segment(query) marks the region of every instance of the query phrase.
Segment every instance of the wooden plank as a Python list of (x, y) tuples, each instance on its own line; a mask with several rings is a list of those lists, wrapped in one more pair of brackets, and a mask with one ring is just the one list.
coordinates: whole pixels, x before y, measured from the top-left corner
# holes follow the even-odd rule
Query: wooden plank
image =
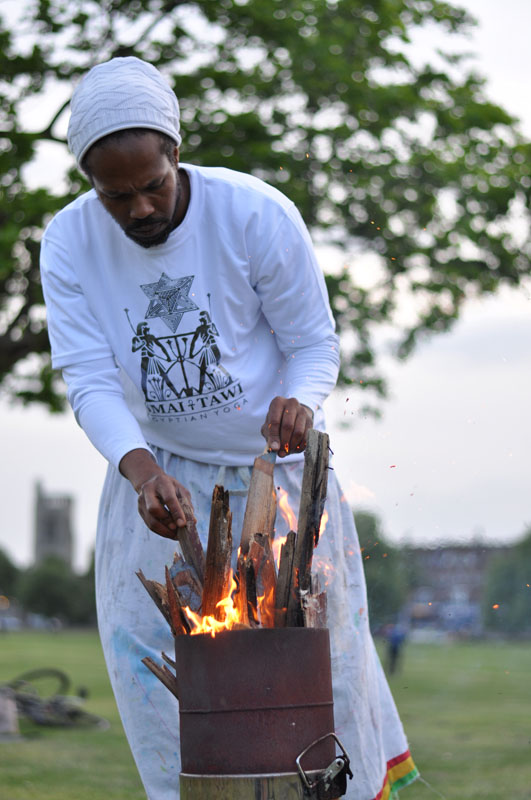
[(170, 622), (173, 636), (189, 634), (190, 628), (187, 618), (182, 608), (181, 599), (177, 590), (172, 581), (169, 569), (166, 565), (165, 569), (166, 587), (170, 617)]
[(165, 665), (161, 667), (149, 657), (143, 657), (142, 662), (164, 685), (178, 700), (178, 685), (175, 677)]
[(323, 628), (327, 628), (327, 596), (325, 591), (313, 594), (308, 593), (302, 595), (302, 603), (304, 622), (304, 627)]
[(311, 592), (311, 571), (313, 551), (318, 542), (321, 517), (323, 512), (327, 489), (329, 452), (329, 436), (312, 428), (308, 433), (298, 519), (298, 526), (292, 572), (292, 585), (296, 590), (290, 593), (288, 604), (287, 626), (304, 626), (304, 618), (300, 592)]
[(161, 656), (166, 663), (167, 664), (172, 667), (175, 672), (176, 670), (176, 662), (168, 656), (165, 652), (161, 652)]
[(273, 475), (276, 458), (276, 453), (265, 453), (255, 459), (251, 477), (249, 490), (242, 529), (240, 548), (244, 556), (248, 553), (251, 537), (256, 533), (266, 534), (272, 538), (276, 513), (276, 494)]
[(155, 581), (147, 579), (141, 570), (135, 573), (159, 610), (163, 615), (171, 628), (171, 617), (168, 602), (166, 587)]
[(240, 622), (243, 627), (258, 627), (258, 620), (257, 597), (255, 574), (253, 562), (249, 555), (245, 556), (240, 552), (238, 558), (237, 568), (238, 578), (238, 591), (235, 597), (235, 604), (239, 614)]
[(239, 614), (240, 622), (243, 626), (249, 626), (249, 617), (247, 599), (247, 590), (245, 568), (246, 558), (240, 551), (238, 558), (237, 566), (238, 582), (238, 591), (235, 596), (235, 605)]
[(271, 541), (268, 535), (256, 533), (251, 538), (249, 549), (249, 557), (253, 564), (256, 581), (256, 593), (262, 600), (258, 602), (261, 627), (274, 627), (275, 621), (275, 599), (277, 579), (275, 563), (271, 547)]
[(290, 530), (286, 538), (286, 542), (281, 546), (278, 576), (274, 603), (275, 609), (275, 627), (286, 627), (288, 602), (291, 590), (291, 586), (296, 533)]
[(187, 606), (194, 612), (199, 613), (202, 603), (202, 585), (198, 579), (194, 568), (185, 562), (182, 556), (176, 553), (172, 564), (169, 569), (172, 582), (180, 597), (181, 605)]
[(246, 590), (247, 603), (248, 619), (250, 627), (258, 627), (259, 622), (258, 619), (257, 594), (256, 587), (256, 579), (253, 562), (250, 557), (244, 557), (244, 578)]
[(202, 616), (213, 616), (220, 621), (224, 616), (223, 609), (217, 608), (217, 603), (227, 595), (230, 589), (230, 580), (232, 549), (232, 542), (231, 525), (232, 517), (229, 506), (229, 492), (224, 490), (223, 486), (215, 486), (213, 493), (211, 511), (205, 570), (202, 606)]
[(201, 585), (204, 583), (205, 561), (205, 556), (201, 542), (197, 530), (193, 509), (186, 499), (180, 498), (179, 501), (184, 513), (187, 524), (186, 527), (178, 529), (178, 540), (181, 546), (185, 561), (194, 568), (197, 577)]

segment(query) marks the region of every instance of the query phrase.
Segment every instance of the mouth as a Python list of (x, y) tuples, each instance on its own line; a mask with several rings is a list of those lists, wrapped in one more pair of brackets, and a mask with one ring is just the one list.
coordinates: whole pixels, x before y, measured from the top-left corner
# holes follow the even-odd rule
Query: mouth
[(154, 245), (164, 243), (168, 238), (170, 231), (167, 220), (161, 220), (161, 221), (143, 224), (138, 226), (125, 228), (124, 231), (128, 237), (138, 244), (144, 247), (150, 247)]
[(132, 225), (126, 229), (126, 233), (132, 237), (137, 238), (148, 238), (161, 231), (163, 227), (167, 224), (166, 220), (163, 220), (133, 227)]

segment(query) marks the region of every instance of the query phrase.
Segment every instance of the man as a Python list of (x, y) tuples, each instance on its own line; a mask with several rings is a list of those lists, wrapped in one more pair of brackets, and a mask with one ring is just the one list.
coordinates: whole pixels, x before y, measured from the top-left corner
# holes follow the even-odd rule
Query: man
[[(206, 536), (212, 488), (220, 482), (230, 491), (234, 531), (241, 530), (250, 467), (265, 445), (279, 455), (274, 478), (297, 508), (307, 429), (324, 427), (322, 404), (338, 377), (338, 344), (321, 273), (300, 214), (286, 197), (255, 178), (226, 170), (179, 164), (179, 112), (176, 97), (157, 69), (135, 58), (117, 58), (93, 68), (79, 85), (72, 100), (68, 144), (94, 188), (61, 211), (46, 229), (42, 247), (42, 271), (54, 365), (62, 369), (75, 417), (110, 464), (101, 500), (96, 549), (96, 581), (99, 627), (110, 677), (129, 742), (150, 800), (178, 798), (179, 751), (177, 707), (170, 695), (140, 663), (141, 658), (169, 648), (168, 629), (132, 575), (138, 568), (155, 577), (172, 558), (179, 527), (186, 523), (179, 499), (192, 499), (200, 533)], [(369, 633), (362, 564), (351, 513), (332, 472), (326, 501), (330, 521), (313, 563), (336, 574), (328, 585), (336, 728), (351, 756), (354, 775), (348, 797), (364, 800), (387, 796), (394, 781), (403, 785), (417, 775)]]

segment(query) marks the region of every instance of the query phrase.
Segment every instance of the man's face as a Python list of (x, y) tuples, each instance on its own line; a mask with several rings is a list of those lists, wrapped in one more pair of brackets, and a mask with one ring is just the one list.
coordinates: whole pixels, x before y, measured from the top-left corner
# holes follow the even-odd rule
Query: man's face
[(177, 171), (179, 149), (175, 146), (175, 162), (171, 163), (166, 154), (161, 153), (161, 142), (156, 133), (149, 132), (140, 136), (126, 136), (117, 141), (110, 140), (93, 150), (87, 158), (93, 184), (99, 199), (107, 211), (120, 226), (128, 237), (145, 248), (165, 242), (171, 232), (184, 216), (188, 200), (184, 195), (182, 182)]

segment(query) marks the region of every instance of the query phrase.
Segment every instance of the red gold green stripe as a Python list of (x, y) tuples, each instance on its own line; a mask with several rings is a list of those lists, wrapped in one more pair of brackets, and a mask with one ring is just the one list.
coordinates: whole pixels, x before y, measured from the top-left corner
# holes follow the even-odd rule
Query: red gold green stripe
[(400, 789), (406, 786), (418, 777), (419, 773), (408, 750), (387, 762), (387, 773), (384, 780), (382, 788), (373, 800), (388, 800), (392, 791)]

